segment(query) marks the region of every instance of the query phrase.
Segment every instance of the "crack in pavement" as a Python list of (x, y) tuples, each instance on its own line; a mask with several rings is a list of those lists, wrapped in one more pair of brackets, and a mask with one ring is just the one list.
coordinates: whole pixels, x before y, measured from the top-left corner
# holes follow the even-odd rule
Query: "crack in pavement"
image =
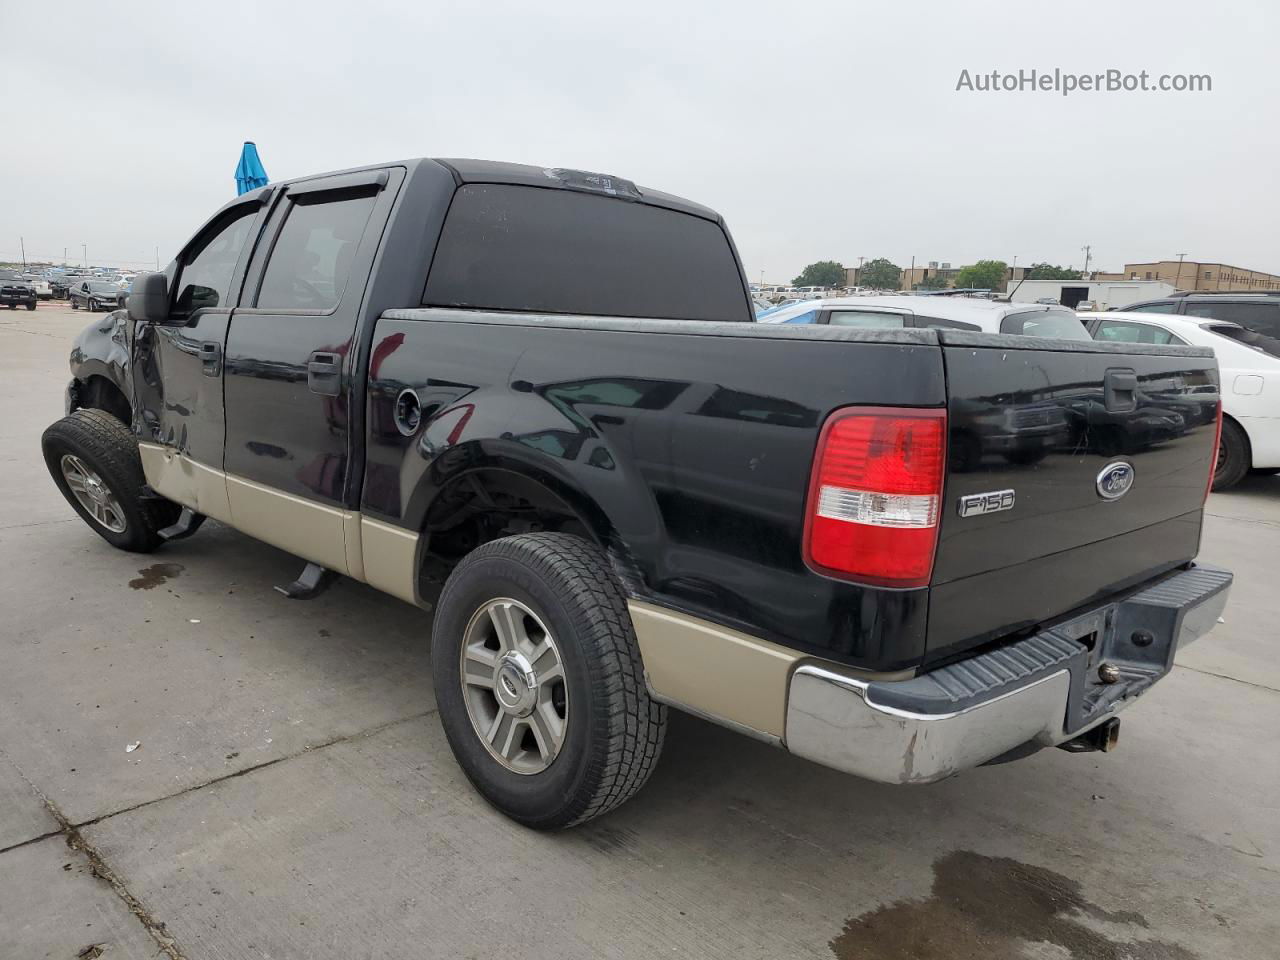
[(1276, 693), (1280, 693), (1280, 689), (1261, 683), (1242, 679), (1228, 675), (1212, 671), (1181, 664), (1175, 664), (1175, 668), (1186, 670), (1197, 673), (1242, 684)]
[(157, 920), (81, 832), (85, 828), (97, 825), (109, 819), (194, 792), (339, 744), (368, 738), (398, 725), (422, 719), (438, 712), (434, 708), (408, 716), (394, 719), (356, 733), (340, 735), (318, 743), (304, 746), (301, 750), (213, 778), (172, 793), (148, 800), (74, 824), (61, 810), (54, 801), (33, 782), (7, 752), (0, 748), (0, 758), (8, 762), (32, 791), (59, 825), (59, 829), (0, 849), (1, 854), (58, 836), (64, 836), (68, 847), (82, 854), (89, 862), (91, 875), (108, 883), (116, 895), (145, 928), (163, 954), (171, 960), (188, 960), (176, 939), (168, 933), (165, 922)]
[(46, 836), (64, 835), (67, 847), (82, 854), (88, 861), (91, 875), (108, 883), (117, 897), (122, 901), (156, 943), (160, 952), (172, 960), (187, 960), (175, 939), (168, 934), (165, 923), (157, 920), (128, 888), (123, 881), (59, 808), (55, 802), (42, 791), (36, 785), (7, 753), (0, 749), (0, 755), (7, 761), (41, 801), (49, 813), (59, 825), (60, 830)]
[(0, 530), (12, 530), (43, 525), (72, 522), (78, 519), (77, 517), (72, 517), (68, 518), (64, 518), (7, 525), (0, 525)]
[(314, 744), (307, 745), (297, 752), (288, 754), (223, 775), (162, 796), (143, 801), (75, 824), (79, 828), (95, 826), (109, 819), (216, 785), (338, 744), (356, 741), (370, 737), (398, 725), (422, 719), (435, 713), (437, 709), (433, 708), (416, 714), (391, 720), (370, 728), (351, 734), (342, 735)]

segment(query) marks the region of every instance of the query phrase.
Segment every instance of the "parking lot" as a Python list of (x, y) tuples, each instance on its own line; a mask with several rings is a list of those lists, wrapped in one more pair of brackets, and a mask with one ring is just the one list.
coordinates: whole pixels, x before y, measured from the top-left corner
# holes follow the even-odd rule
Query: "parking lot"
[(430, 957), (935, 958), (1174, 960), (1275, 957), (1280, 935), (1280, 661), (1275, 650), (1280, 603), (1274, 576), (1280, 549), (1280, 478), (1254, 478), (1210, 499), (1201, 556), (1237, 574), (1224, 624), (1180, 656), (1175, 672), (1125, 714), (1119, 752), (1108, 755), (1044, 751), (1019, 763), (985, 767), (932, 787), (891, 788), (840, 775), (687, 716), (673, 716), (660, 768), (640, 796), (614, 814), (565, 834), (532, 834), (480, 802), (452, 759), (433, 712), (425, 613), (349, 580), (309, 602), (289, 601), (272, 589), (298, 575), (299, 561), (216, 523), (148, 557), (117, 552), (83, 526), (50, 482), (39, 454), (40, 431), (61, 415), (69, 348), (89, 316), (57, 303), (0, 315), (0, 605), (0, 958)]

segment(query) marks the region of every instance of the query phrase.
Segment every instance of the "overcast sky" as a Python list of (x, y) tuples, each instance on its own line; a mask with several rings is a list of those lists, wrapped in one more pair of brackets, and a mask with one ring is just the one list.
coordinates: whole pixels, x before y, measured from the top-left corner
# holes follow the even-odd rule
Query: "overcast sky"
[[(0, 0), (5, 131), (0, 156), (0, 259), (16, 258), (21, 234), (29, 256), (79, 259), (83, 242), (93, 263), (167, 262), (204, 218), (234, 193), (233, 174), (242, 140), (255, 140), (272, 179), (412, 156), (467, 156), (605, 171), (705, 203), (725, 215), (751, 280), (788, 281), (810, 260), (887, 256), (897, 262), (991, 258), (1081, 264), (1087, 242), (1099, 268), (1179, 255), (1279, 272), (1280, 71), (1276, 54), (1280, 7), (1275, 1), (983, 2), (644, 2), (338, 3), (28, 3)], [(957, 93), (959, 74), (1056, 69), (1079, 73), (1119, 70), (1212, 75), (1210, 93)]]

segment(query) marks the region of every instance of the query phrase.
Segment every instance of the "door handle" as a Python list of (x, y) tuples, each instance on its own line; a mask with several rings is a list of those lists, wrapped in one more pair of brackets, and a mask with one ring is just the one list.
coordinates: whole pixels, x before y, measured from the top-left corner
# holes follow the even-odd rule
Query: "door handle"
[(199, 344), (199, 353), (203, 375), (209, 377), (218, 377), (221, 372), (222, 347), (220, 343), (213, 341), (204, 341)]
[(324, 352), (314, 352), (309, 356), (307, 365), (308, 385), (310, 391), (325, 396), (338, 396), (341, 391), (341, 357), (338, 353)]

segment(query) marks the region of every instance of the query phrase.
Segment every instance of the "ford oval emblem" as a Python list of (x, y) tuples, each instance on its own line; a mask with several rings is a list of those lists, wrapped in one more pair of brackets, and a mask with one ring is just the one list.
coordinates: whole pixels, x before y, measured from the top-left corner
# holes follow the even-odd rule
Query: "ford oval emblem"
[(1107, 500), (1116, 500), (1124, 496), (1132, 488), (1135, 477), (1135, 472), (1133, 467), (1130, 463), (1122, 461), (1116, 461), (1106, 465), (1096, 477), (1096, 488), (1099, 496)]

